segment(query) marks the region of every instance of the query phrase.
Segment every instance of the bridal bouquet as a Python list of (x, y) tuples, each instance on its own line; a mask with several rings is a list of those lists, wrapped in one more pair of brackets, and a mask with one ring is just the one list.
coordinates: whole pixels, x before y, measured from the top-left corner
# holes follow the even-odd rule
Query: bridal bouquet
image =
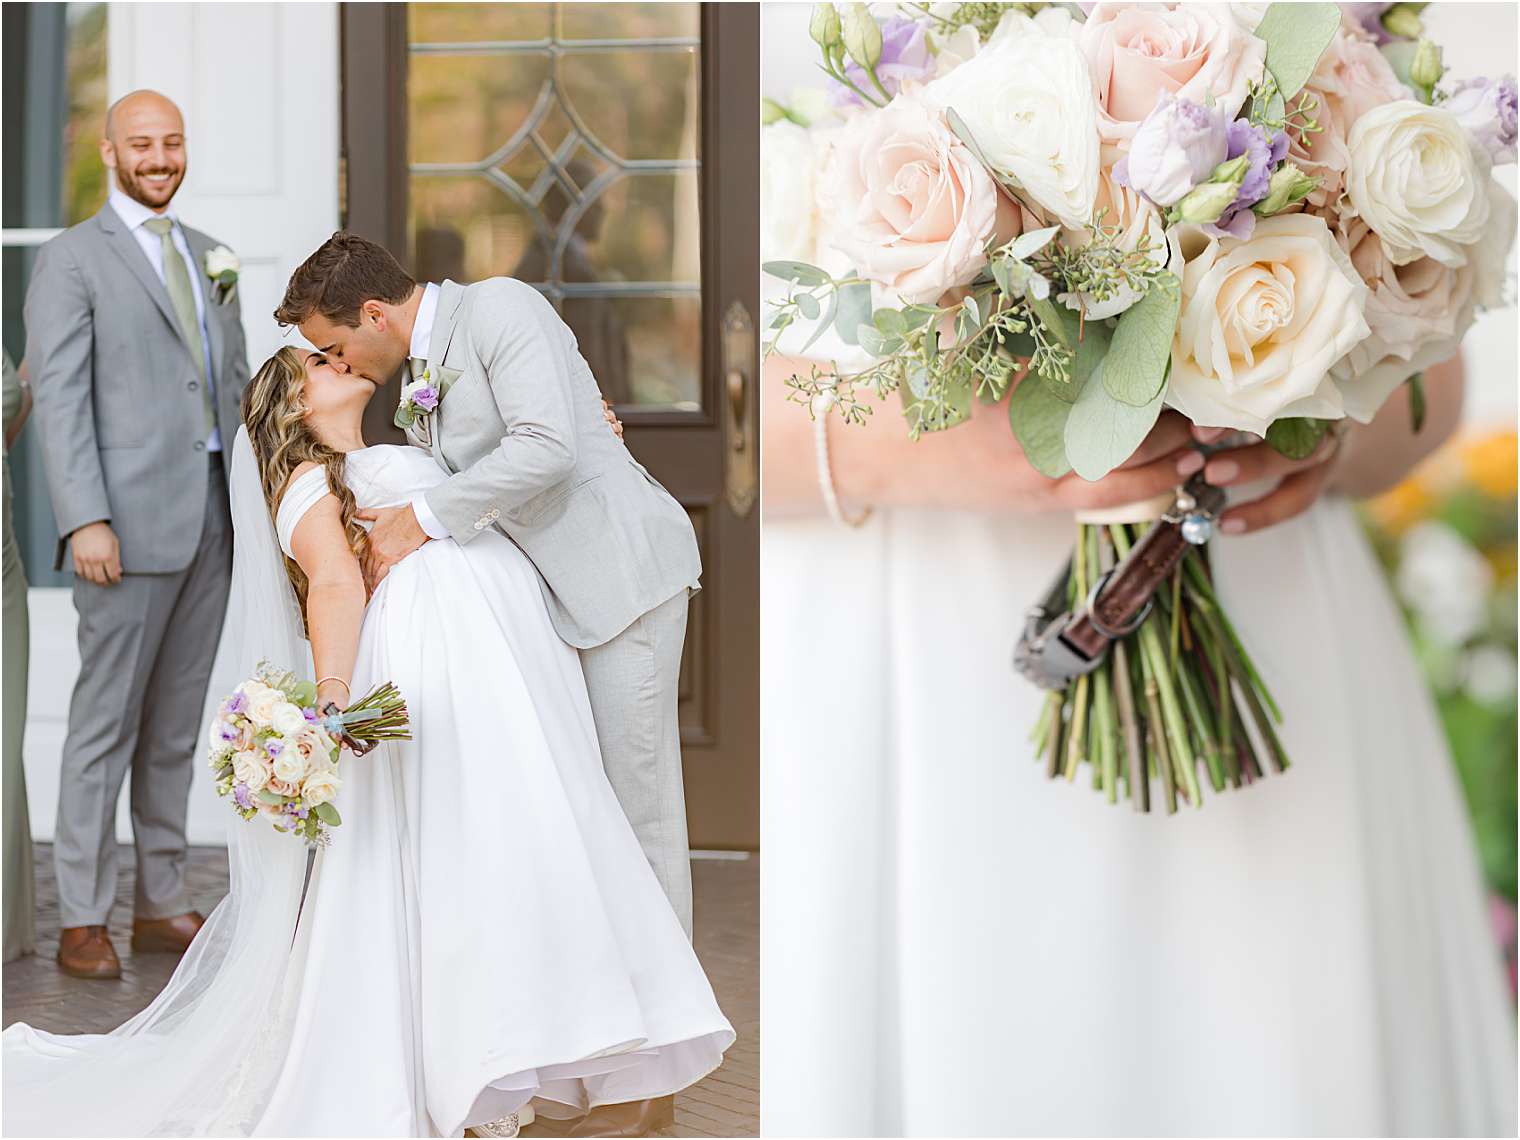
[[(1479, 308), (1497, 302), (1515, 226), (1514, 203), (1489, 171), (1516, 158), (1516, 81), (1450, 78), (1418, 18), (1422, 4), (856, 4), (816, 4), (809, 28), (831, 91), (766, 105), (768, 230), (784, 229), (788, 259), (764, 265), (788, 287), (773, 309), (771, 351), (789, 330), (805, 352), (829, 329), (852, 350), (852, 366), (816, 365), (789, 380), (792, 400), (857, 425), (895, 392), (913, 437), (964, 423), (974, 402), (1003, 403), (1027, 460), (1044, 475), (1099, 480), (1133, 454), (1167, 406), (1201, 426), (1254, 434), (1287, 457), (1308, 458), (1344, 420), (1366, 422), (1403, 385), (1416, 431), (1424, 411), (1420, 370), (1452, 355)], [(1123, 630), (1089, 620), (1088, 654), (1057, 644), (1071, 625), (1027, 629), (1020, 668), (1052, 689), (1035, 737), (1051, 774), (1074, 778), (1085, 761), (1097, 788), (1149, 810), (1151, 781), (1159, 779), (1169, 811), (1288, 764), (1274, 729), (1280, 715), (1216, 596), (1205, 548), (1224, 494), (1196, 478), (1167, 501), (1079, 519), (1073, 555), (1041, 616), (1062, 608), (1098, 617), (1110, 575), (1165, 525), (1181, 533), (1149, 605)], [(1066, 670), (1041, 674), (1037, 659), (1046, 650), (1061, 654)]]
[(332, 704), (318, 711), (316, 685), (262, 662), (254, 676), (238, 685), (221, 703), (210, 727), (210, 761), (219, 795), (231, 797), (234, 810), (247, 821), (262, 815), (279, 831), (293, 833), (315, 847), (330, 843), (329, 829), (341, 825), (341, 817), (332, 801), (340, 788), (339, 759), (342, 745), (360, 754), (382, 740), (410, 739), (406, 705), (395, 686), (387, 682), (341, 712)]

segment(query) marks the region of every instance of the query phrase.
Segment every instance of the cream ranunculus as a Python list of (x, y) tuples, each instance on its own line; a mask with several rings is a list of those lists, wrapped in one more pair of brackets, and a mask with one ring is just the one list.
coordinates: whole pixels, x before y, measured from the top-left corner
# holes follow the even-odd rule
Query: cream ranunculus
[(1405, 99), (1371, 108), (1355, 122), (1348, 137), (1349, 168), (1346, 177), (1346, 192), (1351, 206), (1381, 238), (1384, 251), (1395, 264), (1407, 264), (1427, 255), (1453, 268), (1465, 263), (1468, 247), (1478, 240), (1489, 220), (1489, 160), (1473, 146), (1467, 132), (1449, 111)]
[(1497, 183), (1489, 188), (1493, 198), (1485, 233), (1470, 249), (1466, 265), (1452, 269), (1428, 257), (1399, 266), (1388, 257), (1379, 237), (1358, 217), (1344, 219), (1336, 235), (1369, 289), (1365, 313), (1372, 334), (1353, 348), (1332, 370), (1342, 393), (1347, 415), (1364, 422), (1371, 419), (1396, 388), (1411, 375), (1455, 355), (1479, 308), (1498, 303), (1506, 258), (1516, 232), (1515, 202)]
[(858, 116), (836, 135), (819, 194), (823, 231), (837, 250), (848, 256), (863, 276), (877, 282), (907, 302), (930, 302), (954, 286), (970, 283), (986, 265), (986, 248), (997, 239), (1017, 235), (1015, 208), (965, 146), (947, 127), (940, 112), (913, 95), (900, 95), (884, 108)]
[(250, 749), (236, 753), (233, 759), (233, 772), (235, 781), (245, 784), (250, 793), (257, 793), (267, 785), (269, 778), (269, 769), (257, 751)]
[(1210, 238), (1195, 227), (1181, 226), (1173, 230), (1171, 267), (1182, 282), (1182, 307), (1174, 342), (1166, 402), (1200, 426), (1217, 426), (1262, 433), (1278, 418), (1300, 416), (1334, 419), (1345, 415), (1340, 392), (1330, 376), (1331, 368), (1370, 332), (1363, 313), (1367, 289), (1320, 217), (1299, 213), (1260, 220), (1250, 240)]
[(322, 768), (306, 776), (302, 789), (303, 797), (310, 806), (330, 802), (341, 787), (341, 781), (335, 768)]
[[(1159, 211), (1135, 191), (1114, 181), (1111, 166), (1105, 165), (1101, 171), (1093, 220), (1113, 235), (1117, 249), (1129, 252), (1144, 248), (1158, 265), (1167, 263), (1169, 253), (1165, 224)], [(1143, 294), (1129, 287), (1122, 287), (1117, 293), (1101, 302), (1087, 294), (1062, 294), (1059, 299), (1084, 313), (1086, 319), (1102, 319), (1119, 314), (1135, 303)], [(1085, 228), (1065, 228), (1061, 241), (1072, 247), (1084, 247), (1091, 239), (1091, 232)]]
[(1070, 35), (1047, 31), (1060, 26), (1052, 21), (1040, 22), (1015, 13), (1005, 17), (997, 36), (973, 58), (924, 88), (924, 97), (939, 106), (953, 108), (967, 126), (978, 148), (992, 167), (1022, 190), (1029, 201), (1066, 225), (1080, 226), (1090, 219), (1096, 194), (1100, 161), (1096, 106), (1086, 61)]
[(1126, 145), (1163, 93), (1222, 110), (1224, 120), (1234, 119), (1246, 100), (1251, 84), (1262, 78), (1266, 45), (1238, 22), (1227, 4), (1195, 3), (1148, 5), (1097, 3), (1080, 28), (1079, 42), (1089, 64), (1098, 106), (1098, 128), (1104, 142)]

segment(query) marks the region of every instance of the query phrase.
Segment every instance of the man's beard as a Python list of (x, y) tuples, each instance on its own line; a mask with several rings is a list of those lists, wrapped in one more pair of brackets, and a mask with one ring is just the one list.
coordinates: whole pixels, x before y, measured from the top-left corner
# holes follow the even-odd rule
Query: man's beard
[[(153, 170), (145, 171), (140, 175), (119, 165), (116, 172), (118, 188), (129, 197), (143, 205), (155, 210), (161, 208), (169, 203), (183, 181), (184, 170), (172, 171)], [(150, 183), (145, 180), (148, 174), (170, 173), (171, 177), (169, 181), (161, 183)]]

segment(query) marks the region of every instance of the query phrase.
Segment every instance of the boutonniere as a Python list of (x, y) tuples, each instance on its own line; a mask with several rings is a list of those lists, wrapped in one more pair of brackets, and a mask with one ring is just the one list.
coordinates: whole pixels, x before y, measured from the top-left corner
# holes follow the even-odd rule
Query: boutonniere
[(231, 302), (235, 296), (241, 268), (240, 259), (232, 250), (222, 244), (205, 253), (205, 271), (214, 284), (216, 302), (222, 306)]
[(392, 423), (404, 430), (425, 419), (435, 412), (452, 382), (460, 375), (460, 371), (441, 367), (435, 370), (430, 366), (425, 368), (421, 376), (403, 386), (398, 407)]

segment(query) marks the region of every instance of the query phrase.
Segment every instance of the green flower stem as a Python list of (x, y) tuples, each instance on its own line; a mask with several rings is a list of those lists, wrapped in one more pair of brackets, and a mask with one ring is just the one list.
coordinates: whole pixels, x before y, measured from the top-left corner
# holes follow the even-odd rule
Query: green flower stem
[(1176, 677), (1184, 706), (1194, 733), (1201, 747), (1211, 783), (1215, 792), (1223, 791), (1225, 784), (1225, 776), (1213, 725), (1201, 699), (1199, 685), (1194, 675), (1195, 664), (1190, 655), (1177, 660)]
[(1223, 609), (1219, 604), (1208, 576), (1195, 560), (1187, 559), (1188, 570), (1200, 597), (1208, 603), (1206, 610), (1216, 618), (1235, 657), (1277, 722), (1281, 723), (1282, 715), (1265, 684), (1257, 672), (1251, 660)]
[(1146, 757), (1141, 745), (1139, 727), (1136, 716), (1133, 681), (1124, 640), (1120, 640), (1113, 647), (1113, 688), (1124, 744), (1127, 766), (1129, 796), (1136, 811), (1149, 812), (1149, 784), (1145, 771)]
[(1062, 739), (1063, 719), (1067, 696), (1065, 689), (1050, 694), (1050, 705), (1054, 710), (1044, 747), (1046, 759), (1046, 776), (1052, 780), (1059, 775)]
[(1177, 799), (1173, 765), (1167, 748), (1159, 700), (1159, 686), (1145, 657), (1142, 653), (1139, 658), (1143, 680), (1146, 705), (1148, 711), (1147, 724), (1149, 742), (1154, 753), (1156, 765), (1161, 777), (1167, 814), (1175, 814), (1177, 810)]
[(1094, 674), (1093, 700), (1096, 770), (1101, 774), (1101, 788), (1110, 804), (1117, 803), (1117, 755), (1116, 744), (1117, 726), (1113, 705), (1111, 661), (1106, 660)]
[(1066, 746), (1064, 775), (1068, 782), (1074, 781), (1078, 766), (1083, 758), (1085, 738), (1088, 721), (1087, 710), (1089, 686), (1092, 674), (1084, 674), (1076, 680), (1073, 691), (1072, 714), (1069, 726), (1070, 731)]

